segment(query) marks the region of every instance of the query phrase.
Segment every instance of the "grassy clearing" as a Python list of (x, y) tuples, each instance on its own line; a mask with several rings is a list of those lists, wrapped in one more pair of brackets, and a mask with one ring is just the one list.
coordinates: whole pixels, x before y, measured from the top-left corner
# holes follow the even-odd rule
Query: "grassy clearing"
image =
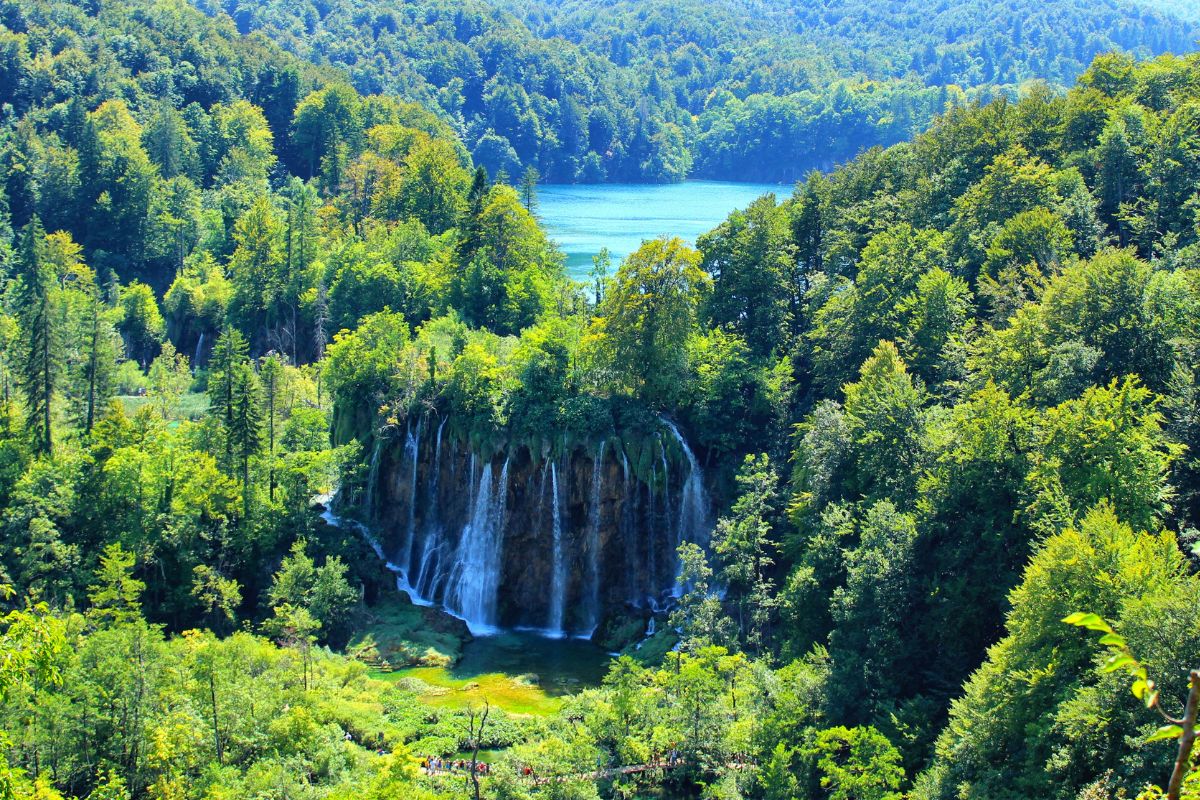
[[(174, 418), (178, 420), (199, 420), (209, 408), (209, 397), (203, 393), (189, 392), (182, 396), (179, 405), (174, 414)], [(119, 395), (116, 399), (121, 403), (126, 414), (130, 416), (134, 415), (139, 409), (152, 403), (154, 399), (147, 395)]]

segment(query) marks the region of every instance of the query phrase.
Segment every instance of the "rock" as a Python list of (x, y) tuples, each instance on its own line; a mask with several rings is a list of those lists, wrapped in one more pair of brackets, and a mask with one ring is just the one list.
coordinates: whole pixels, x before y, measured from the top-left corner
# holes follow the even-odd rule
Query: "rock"
[(628, 607), (620, 609), (614, 609), (605, 614), (590, 640), (598, 646), (610, 652), (621, 651), (641, 640), (646, 636), (648, 623), (651, 615), (650, 610)]
[[(380, 454), (374, 504), (379, 517), (371, 524), (387, 557), (412, 569), (414, 580), (431, 601), (441, 602), (456, 588), (450, 585), (461, 534), (473, 522), (485, 464), (493, 478), (492, 491), (500, 491), (499, 474), (505, 473), (501, 556), (494, 561), (498, 590), (493, 623), (501, 627), (549, 627), (552, 614), (551, 588), (555, 583), (553, 500), (547, 459), (552, 457), (559, 489), (560, 525), (563, 563), (562, 628), (571, 635), (596, 630), (598, 620), (614, 614), (625, 619), (600, 626), (607, 629), (594, 640), (613, 651), (644, 634), (645, 618), (625, 611), (627, 606), (660, 603), (674, 582), (674, 537), (681, 522), (686, 479), (693, 469), (675, 445), (656, 431), (630, 431), (607, 438), (604, 460), (596, 464), (597, 444), (579, 444), (555, 455), (537, 443), (465, 441), (451, 423), (439, 438), (430, 418), (385, 442)], [(416, 470), (411, 458), (416, 441)]]

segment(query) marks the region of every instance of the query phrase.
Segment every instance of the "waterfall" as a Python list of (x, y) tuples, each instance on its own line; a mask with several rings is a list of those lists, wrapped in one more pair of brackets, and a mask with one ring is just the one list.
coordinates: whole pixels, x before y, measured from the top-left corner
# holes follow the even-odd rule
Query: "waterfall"
[(198, 369), (205, 337), (205, 332), (201, 331), (199, 335), (192, 364), (193, 370)]
[(469, 500), (469, 505), (474, 506), (476, 499), (476, 456), (473, 451), (470, 456), (469, 468), (468, 489), (470, 493)]
[(656, 467), (652, 462), (651, 467), (651, 479), (647, 489), (647, 510), (644, 543), (646, 551), (647, 575), (645, 589), (645, 595), (651, 598), (655, 597), (658, 591), (655, 541), (654, 530), (656, 524), (655, 515), (655, 485), (657, 481)]
[(416, 595), (426, 598), (431, 602), (438, 602), (437, 594), (442, 582), (444, 535), (437, 513), (439, 501), (439, 489), (441, 466), (442, 432), (446, 423), (445, 417), (437, 428), (431, 473), (427, 488), (427, 499), (424, 517), (424, 532), (419, 556), (410, 570), (410, 579)]
[(442, 532), (438, 516), (439, 490), (441, 467), (442, 434), (446, 421), (445, 417), (437, 428), (431, 474), (430, 480), (428, 484), (423, 543), (420, 557), (416, 565), (416, 580), (414, 585), (418, 593), (436, 601), (435, 594), (439, 584), (440, 573), (442, 566)]
[(440, 478), (440, 472), (442, 437), (443, 430), (448, 418), (444, 418), (437, 428), (435, 439), (435, 446), (432, 477), (430, 484), (429, 497), (429, 508), (426, 515), (428, 519), (436, 520), (436, 511), (438, 499), (438, 489)]
[(397, 589), (402, 591), (406, 588), (401, 567), (388, 559), (380, 542), (375, 537), (367, 526), (355, 520), (347, 520), (342, 518), (335, 513), (330, 504), (320, 516), (326, 523), (335, 528), (351, 528), (357, 532), (371, 548), (386, 568), (396, 576)]
[(492, 478), (493, 470), (490, 461), (484, 464), (475, 496), (471, 518), (463, 530), (459, 543), (447, 593), (447, 606), (465, 620), (473, 633), (485, 633), (494, 630), (497, 620), (497, 598), (502, 566), (502, 545), (509, 463), (506, 459), (494, 491)]
[(621, 462), (623, 479), (620, 523), (621, 527), (622, 549), (625, 555), (626, 599), (635, 603), (639, 600), (637, 580), (637, 542), (634, 522), (636, 518), (637, 495), (635, 491), (631, 491), (629, 462), (626, 453), (622, 447)]
[(551, 462), (550, 467), (552, 499), (552, 530), (553, 552), (553, 569), (549, 618), (549, 630), (556, 635), (562, 635), (567, 577), (560, 511), (560, 503), (556, 464)]
[(600, 539), (602, 480), (602, 468), (606, 441), (602, 441), (598, 453), (593, 462), (591, 501), (589, 509), (589, 528), (587, 545), (588, 555), (588, 593), (587, 600), (588, 622), (591, 631), (599, 624), (600, 612)]
[(679, 543), (679, 530), (671, 506), (671, 496), (670, 473), (664, 444), (661, 435), (658, 436), (659, 455), (663, 470), (663, 523), (665, 534), (661, 539), (666, 542), (667, 559), (670, 566), (671, 582), (667, 588), (670, 592), (674, 587), (674, 577), (677, 571), (676, 563), (677, 559), (676, 553)]
[[(707, 549), (710, 540), (712, 529), (709, 498), (704, 487), (702, 470), (694, 454), (674, 423), (664, 418), (664, 423), (679, 444), (689, 465), (689, 471), (682, 486), (677, 531), (677, 543), (690, 542)], [(674, 556), (675, 573), (678, 574), (678, 559)]]
[(413, 554), (415, 534), (416, 504), (418, 477), (418, 459), (422, 424), (419, 419), (415, 427), (410, 424), (406, 431), (405, 454), (409, 456), (410, 474), (408, 505), (408, 516), (405, 540), (400, 562), (404, 565), (407, 575), (411, 575), (413, 562)]
[(375, 512), (375, 496), (381, 452), (383, 441), (381, 436), (376, 432), (369, 468), (367, 480), (365, 503), (365, 512), (368, 517), (373, 517)]

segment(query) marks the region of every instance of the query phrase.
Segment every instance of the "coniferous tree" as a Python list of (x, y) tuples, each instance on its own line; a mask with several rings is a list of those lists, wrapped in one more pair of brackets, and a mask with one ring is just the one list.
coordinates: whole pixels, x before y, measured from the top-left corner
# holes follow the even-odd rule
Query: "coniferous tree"
[(87, 315), (85, 333), (85, 359), (82, 378), (86, 383), (84, 423), (85, 432), (91, 434), (99, 410), (111, 397), (114, 387), (113, 377), (118, 349), (118, 335), (111, 321), (107, 308), (96, 290), (91, 290), (87, 297)]
[(234, 367), (230, 395), (232, 399), (229, 417), (229, 425), (226, 431), (227, 447), (238, 460), (240, 466), (243, 497), (243, 514), (248, 518), (250, 505), (250, 460), (261, 450), (263, 424), (259, 382), (250, 364), (244, 361)]
[(266, 405), (267, 421), (269, 489), (269, 496), (272, 502), (275, 498), (275, 439), (277, 402), (280, 382), (283, 371), (283, 366), (276, 354), (272, 352), (262, 360), (260, 368), (260, 378)]
[(532, 214), (535, 213), (537, 206), (537, 186), (541, 178), (541, 176), (537, 168), (532, 165), (526, 168), (522, 175), (520, 189), (520, 196), (523, 204), (528, 212)]
[(58, 333), (52, 306), (53, 278), (44, 257), (45, 235), (39, 220), (35, 215), (25, 227), (22, 245), (18, 260), (19, 279), (17, 298), (17, 307), (24, 339), (22, 343), (23, 358), (19, 368), (19, 381), (26, 404), (26, 425), (35, 451), (48, 455), (53, 451), (52, 408), (60, 370), (58, 355)]
[(457, 251), (459, 263), (464, 265), (469, 263), (479, 248), (481, 239), (480, 220), (489, 188), (489, 182), (486, 170), (480, 165), (474, 172), (470, 189), (467, 198), (467, 211), (461, 227)]
[(230, 434), (234, 424), (236, 389), (239, 368), (245, 364), (248, 347), (244, 338), (237, 329), (227, 326), (214, 346), (210, 359), (209, 370), (208, 393), (210, 401), (210, 412), (218, 421), (221, 427), (224, 445), (224, 469), (231, 472), (234, 465), (234, 441)]

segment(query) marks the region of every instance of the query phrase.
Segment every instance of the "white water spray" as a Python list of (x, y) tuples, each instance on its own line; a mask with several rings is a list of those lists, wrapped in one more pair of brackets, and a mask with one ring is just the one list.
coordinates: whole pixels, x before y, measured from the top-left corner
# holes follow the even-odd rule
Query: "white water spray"
[(550, 467), (552, 499), (552, 521), (553, 567), (549, 621), (549, 630), (556, 635), (562, 635), (565, 604), (566, 585), (567, 579), (562, 527), (560, 513), (560, 503), (556, 464), (552, 461)]
[(493, 489), (493, 470), (490, 462), (484, 463), (475, 497), (471, 519), (462, 532), (456, 555), (456, 562), (451, 572), (446, 605), (464, 619), (473, 633), (485, 633), (493, 631), (497, 623), (497, 601), (501, 573), (503, 534), (509, 463), (505, 460), (498, 481)]

